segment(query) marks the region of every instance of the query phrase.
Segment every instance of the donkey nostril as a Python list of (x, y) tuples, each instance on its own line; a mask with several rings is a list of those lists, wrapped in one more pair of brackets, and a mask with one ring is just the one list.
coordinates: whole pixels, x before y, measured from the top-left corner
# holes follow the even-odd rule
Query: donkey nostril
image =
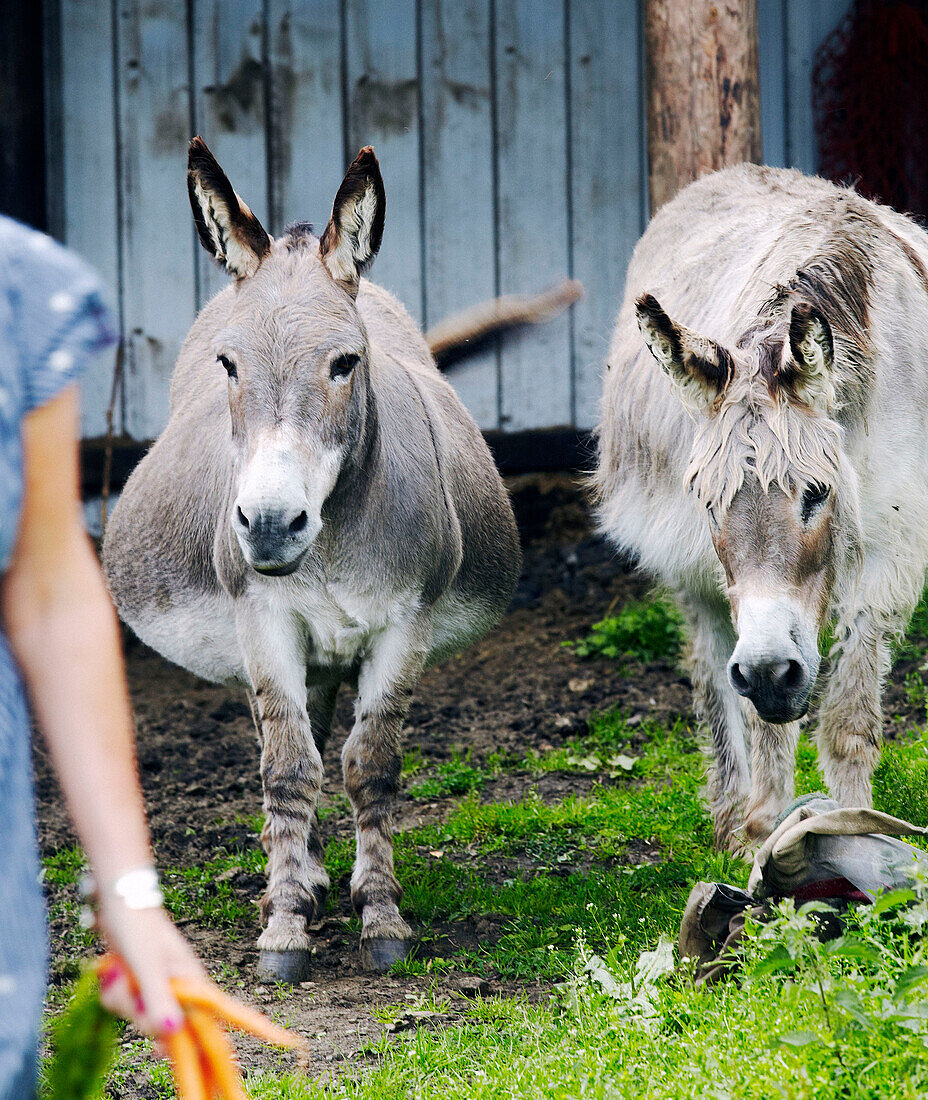
[(308, 520), (307, 513), (303, 510), (295, 519), (291, 521), (288, 528), (290, 533), (297, 533), (301, 531), (306, 527)]
[(782, 686), (789, 690), (795, 690), (801, 687), (804, 679), (804, 674), (802, 666), (797, 660), (790, 660), (785, 671), (780, 677)]
[(733, 663), (730, 667), (730, 678), (733, 685), (738, 692), (745, 695), (751, 688), (750, 680), (743, 673), (739, 663)]
[(237, 506), (237, 517), (239, 522), (244, 528), (248, 529), (251, 525), (242, 510), (240, 506)]

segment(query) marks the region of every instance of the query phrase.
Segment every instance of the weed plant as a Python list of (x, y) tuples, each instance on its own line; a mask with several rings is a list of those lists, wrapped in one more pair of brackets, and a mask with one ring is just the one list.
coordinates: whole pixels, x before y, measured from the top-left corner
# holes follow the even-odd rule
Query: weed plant
[(673, 661), (679, 656), (683, 645), (682, 616), (675, 604), (667, 597), (656, 597), (642, 601), (630, 601), (618, 612), (593, 625), (591, 633), (578, 641), (565, 643), (581, 658), (603, 658), (611, 660), (629, 659), (644, 662), (660, 660)]

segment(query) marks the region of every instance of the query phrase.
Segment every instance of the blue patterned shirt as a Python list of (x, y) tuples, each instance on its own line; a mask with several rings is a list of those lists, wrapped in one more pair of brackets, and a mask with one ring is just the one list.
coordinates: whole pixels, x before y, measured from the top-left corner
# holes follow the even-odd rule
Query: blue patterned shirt
[[(14, 547), (22, 499), (23, 474), (21, 432), (23, 417), (74, 383), (92, 358), (116, 340), (116, 330), (98, 278), (82, 261), (48, 237), (0, 215), (0, 574), (7, 568)], [(0, 632), (0, 1100), (25, 1098), (34, 1092), (37, 1035), (45, 984), (44, 914), (39, 883), (29, 746), (29, 726), (24, 687), (4, 637)]]

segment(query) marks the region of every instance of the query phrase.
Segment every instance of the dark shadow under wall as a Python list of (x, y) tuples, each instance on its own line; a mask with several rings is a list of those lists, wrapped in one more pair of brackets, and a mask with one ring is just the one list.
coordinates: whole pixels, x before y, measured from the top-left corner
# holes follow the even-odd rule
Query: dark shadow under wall
[(43, 5), (32, 0), (5, 0), (0, 6), (0, 212), (40, 229), (47, 228), (43, 70)]

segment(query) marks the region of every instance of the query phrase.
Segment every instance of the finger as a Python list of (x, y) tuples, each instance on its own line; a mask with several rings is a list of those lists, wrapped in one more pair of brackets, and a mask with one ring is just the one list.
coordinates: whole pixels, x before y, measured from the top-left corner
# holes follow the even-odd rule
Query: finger
[(278, 1026), (260, 1013), (229, 996), (211, 981), (199, 981), (176, 977), (171, 980), (171, 985), (179, 1001), (187, 1008), (200, 1008), (219, 1016), (234, 1027), (247, 1032), (272, 1044), (297, 1049), (302, 1049), (306, 1045), (303, 1038)]
[(139, 1014), (137, 1008), (138, 996), (134, 989), (130, 977), (126, 971), (111, 971), (100, 982), (100, 1002), (110, 1012), (124, 1019), (132, 1021), (136, 1020)]
[(165, 1040), (171, 1060), (179, 1100), (211, 1100), (202, 1073), (198, 1048), (190, 1028), (185, 1026)]
[(166, 978), (160, 973), (150, 975), (136, 971), (139, 993), (136, 999), (133, 1017), (141, 1029), (151, 1036), (157, 1038), (171, 1035), (182, 1027), (184, 1022), (184, 1014)]
[(93, 966), (96, 971), (101, 989), (107, 988), (125, 969), (124, 963), (118, 956), (111, 952), (106, 952), (95, 960)]
[(212, 1016), (202, 1009), (193, 1008), (188, 1011), (189, 1025), (195, 1034), (201, 1050), (219, 1087), (221, 1095), (228, 1100), (247, 1100), (243, 1088), (235, 1057), (234, 1049), (228, 1036)]

